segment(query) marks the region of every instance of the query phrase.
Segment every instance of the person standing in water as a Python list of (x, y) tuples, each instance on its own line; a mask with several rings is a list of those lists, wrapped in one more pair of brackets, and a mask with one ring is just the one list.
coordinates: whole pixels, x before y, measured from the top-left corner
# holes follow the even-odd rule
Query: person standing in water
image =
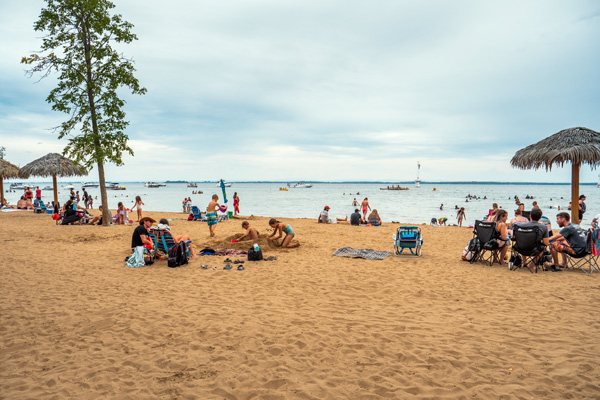
[(363, 214), (363, 220), (366, 221), (367, 219), (367, 210), (371, 210), (371, 208), (369, 204), (368, 199), (366, 196), (361, 204), (361, 206)]

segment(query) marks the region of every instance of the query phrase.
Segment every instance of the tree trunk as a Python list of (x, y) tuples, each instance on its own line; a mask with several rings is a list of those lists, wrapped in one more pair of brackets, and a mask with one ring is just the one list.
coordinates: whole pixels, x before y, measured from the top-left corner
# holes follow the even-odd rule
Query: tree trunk
[(98, 162), (97, 165), (99, 178), (100, 190), (101, 194), (102, 212), (102, 226), (109, 226), (110, 224), (109, 209), (107, 195), (104, 170), (104, 166), (102, 162)]
[(579, 213), (579, 177), (580, 163), (573, 163), (572, 168), (572, 193), (571, 198), (572, 196), (571, 205), (571, 222), (575, 224), (579, 224), (580, 223), (578, 215)]

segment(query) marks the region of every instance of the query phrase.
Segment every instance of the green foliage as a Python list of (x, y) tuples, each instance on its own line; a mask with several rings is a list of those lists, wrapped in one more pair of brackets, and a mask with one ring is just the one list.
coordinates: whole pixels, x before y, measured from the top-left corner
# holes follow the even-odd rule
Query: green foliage
[(29, 74), (42, 73), (42, 78), (54, 71), (58, 73), (58, 85), (50, 93), (46, 101), (51, 104), (53, 110), (69, 114), (69, 119), (56, 128), (60, 139), (68, 136), (69, 142), (63, 153), (89, 168), (109, 161), (122, 166), (122, 156), (124, 152), (134, 155), (127, 143), (129, 137), (123, 132), (129, 123), (125, 121), (124, 102), (116, 93), (119, 88), (126, 87), (134, 94), (145, 94), (145, 90), (134, 76), (135, 69), (132, 60), (126, 58), (112, 47), (112, 43), (130, 43), (138, 38), (131, 32), (133, 25), (123, 20), (121, 15), (110, 15), (109, 11), (115, 7), (109, 0), (46, 0), (47, 7), (42, 9), (39, 19), (34, 25), (35, 30), (45, 33), (40, 53), (49, 52), (46, 56), (35, 54), (23, 58), (21, 62), (32, 66)]
[(1, 146), (3, 147), (0, 147), (0, 159), (4, 159), (4, 158), (6, 151), (5, 147)]

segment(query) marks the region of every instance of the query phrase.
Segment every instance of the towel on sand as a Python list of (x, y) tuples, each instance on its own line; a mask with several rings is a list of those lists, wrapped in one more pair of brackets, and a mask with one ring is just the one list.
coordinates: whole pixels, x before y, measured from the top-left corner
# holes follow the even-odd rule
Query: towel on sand
[(332, 256), (344, 257), (357, 258), (361, 258), (373, 260), (381, 260), (391, 255), (391, 252), (385, 251), (377, 251), (369, 249), (356, 249), (349, 247), (344, 247), (338, 249), (334, 252)]

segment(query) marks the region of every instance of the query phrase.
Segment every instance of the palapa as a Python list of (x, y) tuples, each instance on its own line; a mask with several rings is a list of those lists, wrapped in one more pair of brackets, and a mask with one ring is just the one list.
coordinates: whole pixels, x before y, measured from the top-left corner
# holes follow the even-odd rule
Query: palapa
[(50, 153), (26, 165), (20, 169), (19, 176), (22, 178), (28, 178), (31, 176), (40, 176), (45, 177), (52, 176), (53, 180), (54, 198), (55, 205), (58, 203), (57, 188), (57, 177), (82, 176), (87, 175), (88, 171), (83, 167), (77, 164), (73, 161), (57, 153)]
[(15, 165), (5, 160), (1, 159), (0, 160), (0, 204), (4, 204), (5, 200), (4, 196), (3, 181), (4, 179), (17, 178), (19, 173), (19, 168)]
[(511, 160), (511, 166), (522, 169), (537, 169), (543, 167), (549, 172), (554, 164), (562, 167), (566, 163), (572, 163), (572, 183), (571, 218), (573, 223), (579, 223), (579, 170), (581, 164), (590, 164), (592, 169), (600, 164), (600, 133), (584, 127), (576, 127), (563, 130), (536, 143), (517, 151)]

